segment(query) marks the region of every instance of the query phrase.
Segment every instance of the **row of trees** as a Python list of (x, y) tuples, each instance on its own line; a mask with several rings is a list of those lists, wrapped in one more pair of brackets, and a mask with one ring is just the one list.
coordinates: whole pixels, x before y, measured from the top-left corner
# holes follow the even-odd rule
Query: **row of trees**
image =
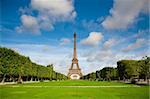
[(118, 78), (118, 73), (117, 68), (109, 67), (104, 67), (103, 69), (99, 70), (98, 70), (95, 72), (93, 72), (83, 76), (81, 79), (92, 80), (109, 80), (107, 81), (113, 80), (117, 80)]
[(137, 79), (144, 79), (148, 81), (150, 81), (147, 79), (150, 79), (150, 57), (146, 57), (148, 56), (144, 57), (140, 60), (122, 60), (117, 62), (117, 68), (109, 67), (105, 67), (102, 69), (92, 73), (90, 73), (82, 77), (82, 79), (95, 80), (110, 80), (108, 81), (113, 80), (124, 80), (124, 81), (128, 79), (128, 80)]
[(135, 78), (139, 79), (143, 79), (147, 80), (150, 79), (150, 57), (146, 57), (148, 56), (144, 57), (142, 58), (144, 59), (138, 60), (126, 60), (118, 61), (117, 63), (117, 67), (118, 71), (119, 79), (123, 80), (127, 79), (131, 79)]
[(14, 51), (10, 49), (4, 48), (0, 48), (0, 80), (1, 82), (10, 81), (16, 81), (20, 82), (25, 81), (30, 81), (47, 80), (59, 80), (66, 79), (68, 78), (64, 75), (60, 73), (54, 71), (53, 66), (52, 64), (47, 66), (38, 65), (38, 64), (31, 62), (31, 60), (27, 57), (20, 55)]

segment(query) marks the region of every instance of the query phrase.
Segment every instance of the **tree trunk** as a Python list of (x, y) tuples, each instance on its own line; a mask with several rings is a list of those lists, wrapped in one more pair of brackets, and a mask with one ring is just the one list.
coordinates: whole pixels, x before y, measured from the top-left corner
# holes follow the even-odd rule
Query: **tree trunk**
[(15, 78), (14, 75), (12, 81), (15, 82)]
[(149, 85), (149, 78), (147, 76), (145, 77), (148, 85)]
[(1, 82), (2, 83), (4, 83), (6, 78), (5, 76), (7, 75), (5, 73)]
[(33, 81), (33, 77), (31, 77), (30, 81)]
[(11, 81), (12, 83), (13, 79), (12, 75), (11, 74), (10, 77), (9, 81)]
[(19, 76), (17, 84), (18, 83), (22, 83), (22, 79), (20, 74)]
[(149, 86), (149, 79), (147, 79), (147, 83)]
[(28, 75), (26, 78), (26, 81), (28, 81)]
[(119, 82), (120, 81), (120, 77), (118, 77)]
[(147, 81), (147, 76), (145, 76), (144, 81)]
[(124, 76), (123, 79), (124, 83), (126, 79), (125, 78)]

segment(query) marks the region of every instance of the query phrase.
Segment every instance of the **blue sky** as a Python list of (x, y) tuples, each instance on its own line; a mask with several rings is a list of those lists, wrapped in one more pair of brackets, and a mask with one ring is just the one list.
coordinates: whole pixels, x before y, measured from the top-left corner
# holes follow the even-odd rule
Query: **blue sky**
[(62, 73), (67, 74), (69, 68), (71, 64), (73, 48), (73, 33), (76, 32), (77, 34), (77, 49), (79, 61), (79, 64), (84, 74), (98, 70), (106, 66), (111, 66), (116, 67), (116, 61), (123, 59), (140, 59), (146, 55), (150, 55), (149, 50), (149, 12), (148, 8), (149, 0), (0, 0), (1, 4), (0, 29), (0, 46), (10, 48), (26, 56), (29, 56), (31, 60), (39, 64), (47, 65), (50, 64), (55, 64), (55, 70)]

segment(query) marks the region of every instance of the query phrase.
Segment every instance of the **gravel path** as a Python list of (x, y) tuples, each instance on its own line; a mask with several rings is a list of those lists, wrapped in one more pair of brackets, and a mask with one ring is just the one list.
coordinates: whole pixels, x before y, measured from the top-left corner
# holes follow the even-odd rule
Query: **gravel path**
[(30, 88), (28, 87), (33, 88), (117, 88), (130, 87), (141, 87), (139, 86), (135, 86), (137, 85), (131, 86), (35, 86), (25, 85), (23, 86), (7, 86), (10, 87), (26, 87)]

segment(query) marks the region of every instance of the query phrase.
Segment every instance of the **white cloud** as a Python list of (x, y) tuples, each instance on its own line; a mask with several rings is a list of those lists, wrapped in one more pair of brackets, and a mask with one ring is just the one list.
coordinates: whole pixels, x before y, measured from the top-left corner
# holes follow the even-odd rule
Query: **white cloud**
[(106, 61), (104, 62), (109, 61), (115, 58), (115, 54), (113, 54), (111, 50), (99, 50), (101, 49), (95, 51), (92, 53), (91, 51), (90, 54), (87, 55), (87, 60), (88, 62), (97, 61), (104, 61), (102, 62)]
[(106, 18), (102, 23), (102, 26), (107, 29), (124, 29), (129, 28), (127, 27), (134, 23), (136, 19), (139, 15), (141, 12), (145, 12), (145, 8), (147, 11), (148, 3), (149, 5), (149, 0), (114, 0), (113, 8), (111, 10), (110, 8), (110, 13), (111, 15), (107, 17)]
[[(22, 25), (15, 28), (19, 32), (30, 31), (34, 33), (35, 33), (41, 30), (45, 30), (49, 31), (54, 29), (54, 25), (58, 22), (71, 21), (73, 21), (76, 16), (76, 12), (73, 5), (73, 1), (71, 0), (31, 0), (30, 7), (30, 9), (26, 7), (24, 9), (22, 8), (18, 9), (22, 11), (21, 19)], [(36, 16), (31, 16), (32, 12), (33, 13), (35, 12), (37, 13)], [(31, 11), (30, 12), (30, 13), (27, 12)], [(30, 11), (25, 11), (28, 10)], [(27, 19), (29, 20), (24, 20)], [(30, 21), (31, 19), (31, 23)], [(32, 30), (34, 31), (31, 31)]]
[(35, 17), (31, 16), (23, 15), (22, 14), (21, 19), (23, 26), (25, 26), (27, 28), (33, 27), (38, 25), (38, 23)]
[[(96, 49), (92, 51), (90, 51), (84, 50), (84, 54), (87, 54), (81, 57), (84, 57), (87, 62), (84, 63), (88, 64), (84, 66), (88, 66), (87, 67), (83, 69), (87, 72), (84, 73), (95, 71), (103, 68), (104, 67), (108, 66), (112, 67), (116, 67), (117, 65), (117, 61), (122, 60), (137, 60), (142, 59), (143, 56), (149, 56), (150, 54), (147, 50), (143, 50), (139, 52), (134, 52), (129, 54), (120, 52), (119, 51), (109, 50), (100, 49)], [(92, 64), (94, 65), (91, 65)], [(88, 70), (89, 69), (91, 70)]]
[(92, 20), (89, 21), (85, 20), (84, 20), (83, 19), (82, 24), (84, 28), (90, 30), (88, 31), (99, 30), (100, 28), (100, 24), (99, 26), (100, 22)]
[(132, 38), (139, 38), (149, 34), (149, 29), (145, 29), (147, 30), (140, 30), (132, 36), (134, 37)]
[(18, 33), (22, 33), (23, 31), (23, 30), (22, 26), (17, 26), (16, 28), (15, 26), (15, 31)]
[(18, 27), (16, 27), (17, 32), (23, 32), (27, 30), (28, 31), (34, 33), (40, 33), (40, 32), (39, 28), (40, 30), (39, 25), (37, 19), (35, 17), (28, 15), (23, 15), (22, 14), (21, 19), (22, 26)]
[(122, 49), (123, 52), (128, 52), (139, 48), (143, 46), (144, 44), (145, 46), (146, 40), (144, 39), (137, 39), (135, 43), (128, 45), (127, 48)]
[(71, 40), (67, 38), (64, 38), (60, 39), (60, 45), (66, 45), (72, 42), (71, 41)]
[(70, 0), (32, 0), (31, 3), (32, 8), (35, 10), (39, 11), (39, 13), (41, 13), (49, 15), (52, 17), (58, 18), (62, 18), (67, 19), (65, 18), (69, 19), (68, 18), (70, 19), (75, 17), (76, 16), (76, 12), (74, 11), (73, 2)]
[(33, 14), (32, 9), (31, 9), (27, 7), (20, 7), (19, 10), (20, 13), (23, 14)]
[(108, 49), (117, 44), (119, 42), (115, 39), (110, 39), (106, 41), (105, 41), (103, 45), (104, 50), (105, 49)]
[(103, 36), (101, 32), (91, 32), (88, 37), (80, 41), (82, 42), (79, 42), (83, 45), (97, 46), (100, 42), (102, 40)]
[(82, 20), (81, 23), (84, 29), (85, 27), (85, 29), (90, 31), (101, 30), (101, 28), (100, 24), (104, 19), (104, 17), (99, 17), (101, 18), (97, 18), (96, 20)]

